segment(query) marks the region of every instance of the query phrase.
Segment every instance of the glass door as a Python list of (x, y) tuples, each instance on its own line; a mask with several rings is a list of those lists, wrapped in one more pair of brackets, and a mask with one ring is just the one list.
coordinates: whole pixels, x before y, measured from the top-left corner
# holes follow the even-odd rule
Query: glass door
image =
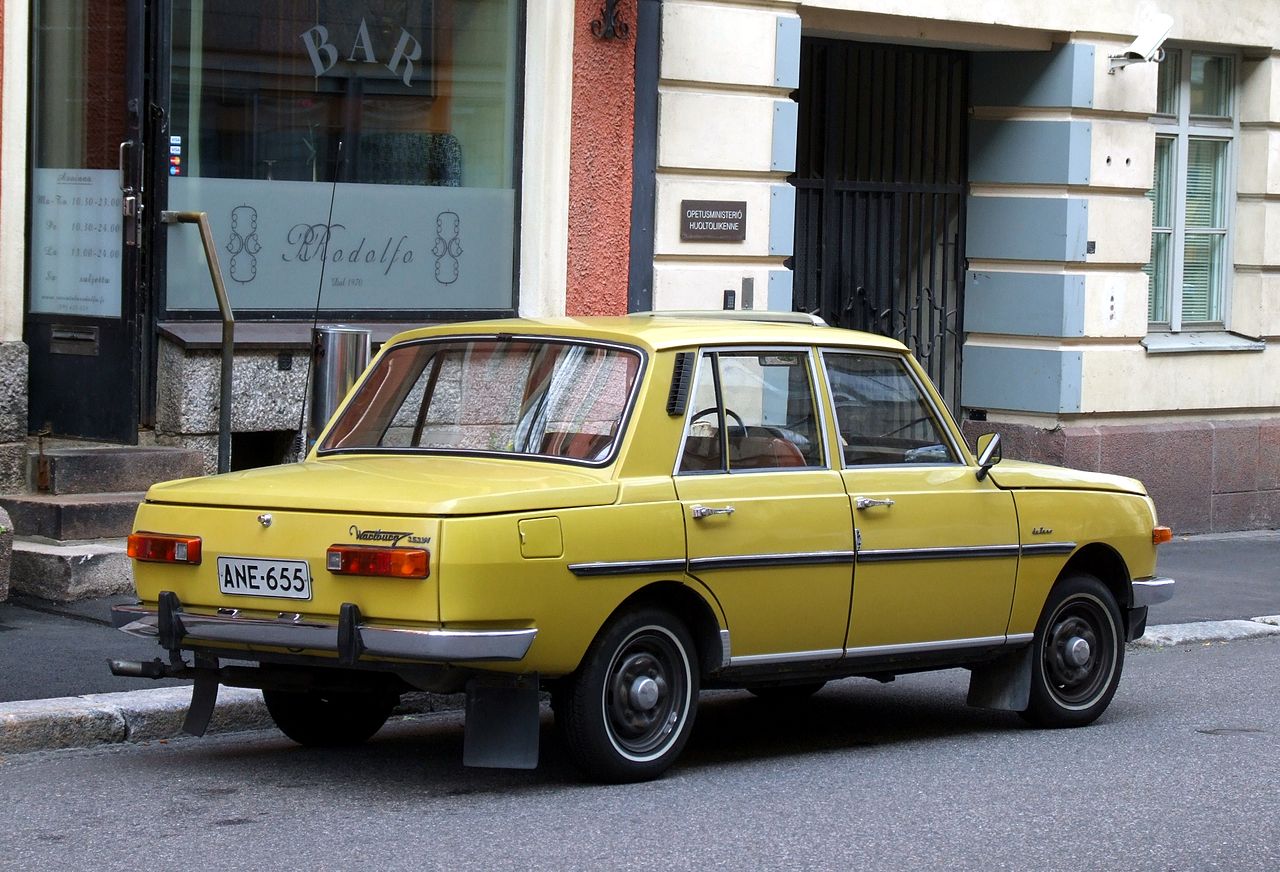
[(29, 258), (24, 336), (30, 352), (29, 425), (33, 431), (127, 443), (137, 442), (141, 353), (138, 342), (141, 294), (139, 290), (144, 111), (144, 0), (34, 0), (30, 121)]

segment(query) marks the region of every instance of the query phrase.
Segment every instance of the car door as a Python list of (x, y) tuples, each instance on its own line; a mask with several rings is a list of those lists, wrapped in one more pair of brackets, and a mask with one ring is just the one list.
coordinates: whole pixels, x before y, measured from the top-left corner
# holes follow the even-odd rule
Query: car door
[(852, 583), (853, 533), (848, 499), (839, 474), (832, 466), (817, 396), (815, 359), (809, 348), (735, 348), (700, 352), (674, 481), (684, 514), (690, 573), (704, 582), (720, 602), (728, 623), (731, 664), (833, 660), (843, 655)]
[(1012, 495), (996, 487), (989, 477), (979, 480), (918, 369), (902, 354), (826, 350), (821, 357), (829, 387), (842, 459), (842, 476), (854, 519), (858, 549), (847, 646), (851, 656), (897, 646), (930, 648), (980, 646), (1003, 638), (1008, 624), (1019, 554), (1016, 518)]

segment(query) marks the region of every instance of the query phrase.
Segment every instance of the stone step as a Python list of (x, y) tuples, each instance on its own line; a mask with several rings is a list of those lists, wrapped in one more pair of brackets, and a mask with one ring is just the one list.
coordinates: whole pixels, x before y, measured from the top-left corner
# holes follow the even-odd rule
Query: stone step
[(81, 540), (127, 536), (131, 531), (136, 509), (146, 495), (143, 491), (119, 493), (69, 494), (18, 494), (0, 495), (0, 506), (9, 513), (15, 533), (20, 536), (35, 536), (58, 541)]
[(127, 556), (125, 539), (108, 539), (85, 542), (57, 543), (34, 538), (14, 537), (10, 581), (12, 590), (59, 603), (132, 592), (134, 588), (131, 562)]
[(154, 483), (181, 478), (199, 476), (204, 473), (204, 458), (202, 452), (182, 448), (154, 446), (106, 446), (102, 447), (63, 447), (46, 449), (42, 455), (48, 474), (40, 476), (40, 456), (36, 451), (28, 454), (32, 489), (54, 494), (116, 493), (144, 491)]

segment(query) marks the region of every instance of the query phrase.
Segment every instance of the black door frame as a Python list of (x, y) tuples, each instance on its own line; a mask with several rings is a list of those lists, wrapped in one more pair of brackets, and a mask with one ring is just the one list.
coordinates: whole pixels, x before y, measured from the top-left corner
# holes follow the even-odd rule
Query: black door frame
[[(23, 335), (28, 347), (28, 426), (30, 431), (126, 444), (137, 444), (143, 380), (142, 337), (148, 334), (145, 295), (140, 286), (144, 261), (143, 214), (135, 210), (144, 200), (148, 115), (146, 53), (149, 0), (124, 0), (125, 60), (122, 113), (125, 121), (117, 155), (121, 188), (132, 188), (132, 193), (121, 190), (120, 315), (113, 317), (31, 312), (31, 261), (28, 253)], [(34, 89), (30, 100), (28, 188), (32, 187), (37, 152), (35, 136), (40, 127)], [(40, 39), (32, 38), (31, 70), (40, 70)], [(33, 213), (28, 211), (28, 239), (34, 240)], [(38, 7), (33, 18), (33, 28), (39, 27)], [(108, 75), (108, 70), (95, 70), (90, 75)], [(32, 78), (33, 88), (43, 85)]]
[(792, 180), (797, 189), (794, 304), (797, 309), (816, 312), (833, 324), (892, 336), (906, 343), (924, 366), (953, 412), (959, 412), (963, 335), (964, 247), (967, 162), (968, 55), (957, 51), (805, 37), (802, 46), (797, 172)]

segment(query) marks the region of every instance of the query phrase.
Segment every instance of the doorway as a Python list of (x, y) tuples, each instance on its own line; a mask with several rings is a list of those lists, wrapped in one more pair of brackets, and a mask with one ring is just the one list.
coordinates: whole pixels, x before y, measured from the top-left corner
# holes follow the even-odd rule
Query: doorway
[(968, 57), (964, 52), (808, 38), (802, 41), (796, 185), (795, 307), (819, 314), (831, 324), (895, 337), (911, 348), (954, 413), (958, 413), (963, 334), (964, 246), (967, 147)]

